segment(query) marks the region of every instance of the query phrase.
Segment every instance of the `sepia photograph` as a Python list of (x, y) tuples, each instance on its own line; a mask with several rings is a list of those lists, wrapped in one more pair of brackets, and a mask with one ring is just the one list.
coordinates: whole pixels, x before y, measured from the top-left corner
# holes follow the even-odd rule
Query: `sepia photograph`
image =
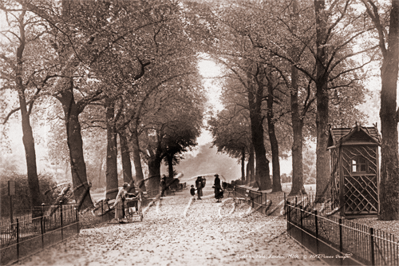
[(0, 0), (0, 265), (57, 266), (137, 265), (146, 266), (206, 266), (275, 265), (304, 266), (351, 265), (399, 265), (399, 96), (399, 0)]

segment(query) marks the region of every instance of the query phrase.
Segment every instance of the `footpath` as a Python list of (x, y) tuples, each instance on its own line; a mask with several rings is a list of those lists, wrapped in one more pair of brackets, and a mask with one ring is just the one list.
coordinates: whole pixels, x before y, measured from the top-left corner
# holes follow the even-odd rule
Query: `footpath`
[(267, 217), (257, 212), (247, 215), (248, 206), (243, 204), (237, 207), (235, 211), (231, 214), (231, 205), (226, 204), (221, 207), (221, 203), (217, 203), (210, 188), (205, 188), (203, 200), (194, 201), (189, 207), (190, 198), (188, 189), (162, 199), (159, 204), (155, 204), (146, 211), (143, 221), (123, 224), (103, 224), (95, 228), (82, 229), (79, 236), (46, 250), (19, 263), (21, 265), (170, 265), (326, 265), (300, 246), (285, 233), (286, 227), (286, 220), (282, 217), (271, 216)]

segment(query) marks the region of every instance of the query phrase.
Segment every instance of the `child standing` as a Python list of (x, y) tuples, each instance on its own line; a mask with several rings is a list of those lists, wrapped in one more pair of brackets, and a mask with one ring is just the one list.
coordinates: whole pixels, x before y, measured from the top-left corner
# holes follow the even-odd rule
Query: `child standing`
[(194, 201), (195, 199), (195, 190), (194, 185), (191, 185), (190, 193), (193, 198)]

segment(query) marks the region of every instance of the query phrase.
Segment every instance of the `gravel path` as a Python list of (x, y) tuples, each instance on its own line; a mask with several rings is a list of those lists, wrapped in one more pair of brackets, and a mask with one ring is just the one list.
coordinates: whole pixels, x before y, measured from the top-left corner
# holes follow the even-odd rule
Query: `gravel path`
[(106, 224), (95, 228), (83, 229), (78, 237), (49, 249), (21, 262), (20, 265), (163, 265), (327, 265), (316, 259), (310, 258), (311, 254), (297, 244), (284, 233), (286, 226), (286, 220), (280, 217), (265, 217), (257, 212), (244, 216), (249, 207), (245, 205), (238, 206), (234, 213), (229, 214), (231, 208), (227, 204), (219, 210), (220, 203), (216, 203), (209, 188), (204, 193), (204, 199), (200, 201), (195, 201), (188, 207), (190, 200), (188, 191), (179, 192), (174, 196), (164, 198), (158, 206), (154, 205), (146, 213), (143, 221), (124, 224)]

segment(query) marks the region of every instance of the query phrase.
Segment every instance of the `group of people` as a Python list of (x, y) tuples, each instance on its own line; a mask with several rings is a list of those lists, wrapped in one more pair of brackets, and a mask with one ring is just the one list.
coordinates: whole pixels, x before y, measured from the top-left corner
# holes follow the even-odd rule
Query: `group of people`
[[(195, 182), (195, 187), (194, 189), (194, 185), (191, 185), (190, 193), (193, 197), (195, 200), (195, 195), (197, 191), (197, 199), (201, 201), (201, 197), (203, 194), (202, 190), (205, 185), (204, 178), (203, 180), (202, 176), (198, 176)], [(223, 198), (223, 190), (221, 186), (220, 179), (218, 174), (213, 175), (215, 176), (214, 185), (211, 187), (214, 188), (215, 197), (217, 200), (217, 202), (221, 202), (220, 199)]]

